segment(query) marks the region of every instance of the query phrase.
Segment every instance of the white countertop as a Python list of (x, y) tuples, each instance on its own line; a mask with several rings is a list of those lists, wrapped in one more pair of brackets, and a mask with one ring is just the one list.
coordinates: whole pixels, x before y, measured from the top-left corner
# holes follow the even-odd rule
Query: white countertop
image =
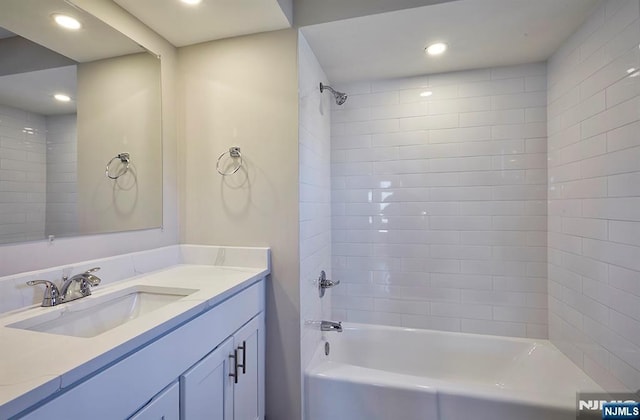
[[(119, 358), (143, 344), (226, 299), (232, 295), (254, 283), (266, 275), (270, 270), (263, 268), (248, 268), (210, 265), (180, 264), (103, 287), (96, 287), (91, 296), (53, 308), (31, 307), (4, 314), (0, 319), (0, 418), (6, 418), (14, 415)], [(64, 305), (71, 305), (99, 297), (104, 294), (138, 285), (186, 288), (198, 291), (147, 314), (141, 316), (94, 337), (86, 338), (52, 334), (6, 327), (10, 324), (57, 309)]]

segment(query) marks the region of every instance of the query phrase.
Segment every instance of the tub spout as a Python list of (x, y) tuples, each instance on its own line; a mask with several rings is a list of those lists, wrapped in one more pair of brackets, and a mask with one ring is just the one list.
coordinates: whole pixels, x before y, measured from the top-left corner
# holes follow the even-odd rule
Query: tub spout
[(334, 331), (341, 332), (343, 331), (342, 327), (341, 322), (326, 321), (321, 321), (321, 331)]

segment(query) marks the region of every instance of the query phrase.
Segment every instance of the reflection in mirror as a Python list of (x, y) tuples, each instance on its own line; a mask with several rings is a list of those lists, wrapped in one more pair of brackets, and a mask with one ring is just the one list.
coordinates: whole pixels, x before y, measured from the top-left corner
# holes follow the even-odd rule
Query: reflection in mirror
[[(60, 0), (1, 0), (3, 9), (0, 32), (0, 243), (12, 243), (54, 237), (160, 227), (162, 222), (162, 179), (160, 69), (159, 59), (105, 24)], [(66, 12), (81, 20), (82, 28), (76, 32), (63, 30), (48, 22), (40, 22), (59, 12)], [(105, 176), (105, 167), (110, 160), (121, 153), (130, 153), (129, 164), (117, 158), (111, 165), (111, 170), (121, 176), (114, 180)]]

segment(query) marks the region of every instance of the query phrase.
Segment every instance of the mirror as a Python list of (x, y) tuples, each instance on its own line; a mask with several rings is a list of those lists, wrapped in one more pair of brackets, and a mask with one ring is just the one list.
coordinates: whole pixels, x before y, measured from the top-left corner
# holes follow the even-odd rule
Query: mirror
[[(0, 160), (0, 245), (56, 237), (155, 228), (162, 226), (162, 172), (160, 60), (130, 39), (91, 15), (62, 0), (0, 0)], [(59, 14), (71, 15), (81, 23), (79, 30), (64, 29), (55, 24), (53, 17)]]

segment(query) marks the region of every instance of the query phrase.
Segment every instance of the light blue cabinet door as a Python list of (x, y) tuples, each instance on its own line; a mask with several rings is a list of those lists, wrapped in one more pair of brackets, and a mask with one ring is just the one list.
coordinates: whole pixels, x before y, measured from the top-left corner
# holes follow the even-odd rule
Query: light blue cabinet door
[(240, 365), (238, 382), (234, 387), (234, 420), (259, 420), (264, 419), (264, 315), (260, 314), (240, 329), (234, 335), (234, 344), (238, 351), (238, 356)]
[(234, 352), (233, 339), (229, 338), (186, 372), (180, 376), (180, 420), (233, 420), (233, 378), (229, 376), (234, 362), (229, 356)]
[(179, 420), (179, 385), (177, 381), (161, 392), (139, 411), (129, 419), (131, 420)]

